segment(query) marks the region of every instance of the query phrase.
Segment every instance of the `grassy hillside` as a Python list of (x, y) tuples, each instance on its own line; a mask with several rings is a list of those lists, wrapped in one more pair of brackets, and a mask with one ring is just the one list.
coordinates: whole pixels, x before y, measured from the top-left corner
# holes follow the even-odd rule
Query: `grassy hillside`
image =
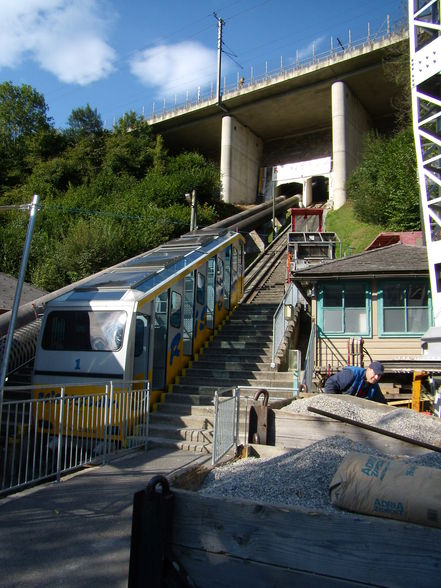
[(370, 224), (357, 220), (354, 216), (352, 203), (348, 202), (338, 210), (329, 212), (326, 217), (326, 231), (336, 232), (342, 243), (342, 255), (348, 255), (358, 253), (364, 250), (374, 239), (377, 235), (385, 230), (385, 229), (378, 225)]

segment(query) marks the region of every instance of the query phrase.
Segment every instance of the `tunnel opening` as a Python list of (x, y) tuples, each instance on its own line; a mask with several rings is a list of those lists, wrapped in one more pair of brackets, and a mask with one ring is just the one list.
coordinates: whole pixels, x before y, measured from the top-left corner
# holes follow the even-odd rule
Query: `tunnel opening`
[(292, 183), (287, 183), (276, 186), (274, 190), (274, 194), (276, 198), (280, 196), (286, 196), (290, 197), (298, 194), (301, 195), (303, 194), (303, 184), (298, 182), (290, 182)]
[(329, 198), (329, 178), (324, 176), (312, 176), (312, 203), (322, 203), (326, 202)]

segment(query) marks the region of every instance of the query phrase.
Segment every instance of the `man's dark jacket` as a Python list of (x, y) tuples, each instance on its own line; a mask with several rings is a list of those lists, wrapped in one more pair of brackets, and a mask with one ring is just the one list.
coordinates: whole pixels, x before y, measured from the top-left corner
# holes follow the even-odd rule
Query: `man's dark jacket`
[(324, 393), (348, 394), (387, 404), (387, 402), (380, 389), (378, 383), (371, 384), (365, 380), (366, 369), (354, 366), (349, 366), (329, 377), (325, 384)]

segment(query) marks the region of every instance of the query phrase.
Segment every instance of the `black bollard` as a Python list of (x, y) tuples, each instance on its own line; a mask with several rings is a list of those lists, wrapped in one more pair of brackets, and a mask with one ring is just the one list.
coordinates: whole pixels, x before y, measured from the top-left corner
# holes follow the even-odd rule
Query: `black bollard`
[(144, 490), (135, 493), (133, 507), (130, 558), (128, 588), (160, 588), (164, 577), (167, 541), (170, 536), (173, 511), (173, 495), (170, 491), (168, 480), (163, 476), (159, 475), (152, 478)]

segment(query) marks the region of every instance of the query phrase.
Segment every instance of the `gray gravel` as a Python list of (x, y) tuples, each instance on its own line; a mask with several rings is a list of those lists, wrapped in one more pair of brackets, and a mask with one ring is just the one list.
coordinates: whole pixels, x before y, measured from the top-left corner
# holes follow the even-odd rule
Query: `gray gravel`
[(441, 446), (441, 419), (416, 412), (406, 408), (397, 408), (389, 407), (387, 414), (378, 413), (375, 407), (383, 406), (373, 403), (372, 409), (363, 406), (371, 401), (359, 401), (360, 407), (356, 398), (350, 398), (355, 402), (348, 402), (336, 395), (318, 394), (317, 396), (296, 400), (280, 410), (301, 414), (314, 414), (308, 411), (309, 406), (326, 411), (373, 426), (433, 445)]
[[(330, 503), (328, 495), (329, 484), (343, 459), (350, 451), (355, 451), (393, 458), (395, 457), (379, 452), (368, 445), (364, 445), (336, 435), (319, 441), (300, 451), (292, 450), (274, 458), (249, 458), (216, 467), (209, 473), (200, 490), (200, 494), (251, 500), (273, 504), (289, 505), (314, 511), (343, 513)], [(406, 409), (396, 409), (393, 415), (379, 416), (368, 409), (362, 412), (365, 419), (377, 427), (380, 420), (382, 427), (397, 427), (401, 435), (405, 426), (408, 435), (412, 429), (415, 435), (424, 437), (426, 428), (430, 430), (431, 440), (439, 439), (440, 425), (436, 421), (432, 426), (430, 417), (425, 417)], [(342, 405), (339, 410), (350, 418), (361, 418), (360, 412), (337, 398), (321, 395), (317, 397), (294, 401), (291, 406), (284, 409), (296, 412), (307, 412), (307, 407), (312, 405), (322, 409), (335, 411), (338, 404)], [(406, 462), (441, 469), (441, 453), (429, 450), (427, 453), (407, 459)], [(398, 419), (404, 419), (405, 423), (398, 424)]]

